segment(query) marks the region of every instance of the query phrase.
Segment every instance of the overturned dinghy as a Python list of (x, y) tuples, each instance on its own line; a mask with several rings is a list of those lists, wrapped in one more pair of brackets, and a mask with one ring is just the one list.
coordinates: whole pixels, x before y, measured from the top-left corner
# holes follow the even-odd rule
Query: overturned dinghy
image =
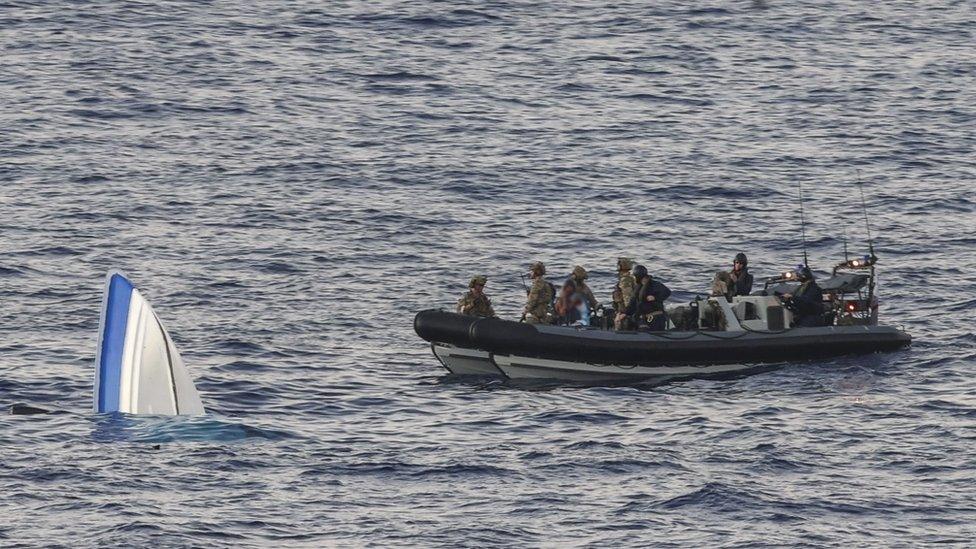
[(122, 273), (114, 272), (108, 275), (101, 317), (93, 393), (95, 413), (119, 412), (133, 414), (178, 415), (200, 415), (205, 413), (200, 397), (172, 340), (147, 301)]

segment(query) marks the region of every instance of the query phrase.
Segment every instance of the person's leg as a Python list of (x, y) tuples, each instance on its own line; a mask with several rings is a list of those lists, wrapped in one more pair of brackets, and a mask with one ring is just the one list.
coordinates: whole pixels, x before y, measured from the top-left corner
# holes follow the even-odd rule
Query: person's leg
[(649, 327), (651, 331), (664, 331), (666, 327), (666, 321), (664, 313), (658, 314), (652, 317), (649, 323)]

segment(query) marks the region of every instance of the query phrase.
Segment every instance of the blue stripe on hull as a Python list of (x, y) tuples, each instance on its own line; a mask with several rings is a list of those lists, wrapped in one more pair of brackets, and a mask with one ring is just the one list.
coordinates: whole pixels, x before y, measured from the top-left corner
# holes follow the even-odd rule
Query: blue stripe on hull
[(111, 277), (106, 305), (104, 330), (102, 337), (101, 360), (98, 366), (100, 383), (98, 398), (98, 412), (104, 413), (118, 411), (122, 364), (128, 315), (133, 287), (131, 283), (118, 273)]

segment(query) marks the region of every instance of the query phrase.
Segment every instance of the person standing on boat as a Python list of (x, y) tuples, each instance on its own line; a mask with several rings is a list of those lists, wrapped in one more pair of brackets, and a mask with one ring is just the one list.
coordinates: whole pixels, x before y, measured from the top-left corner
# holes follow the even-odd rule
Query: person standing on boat
[(626, 329), (628, 324), (628, 319), (624, 312), (636, 292), (637, 288), (635, 280), (630, 271), (633, 267), (633, 262), (630, 258), (620, 257), (617, 263), (618, 277), (618, 281), (613, 293), (613, 298), (614, 310), (616, 314), (614, 320), (614, 329), (619, 330)]
[(737, 296), (747, 296), (751, 294), (753, 283), (753, 276), (748, 270), (748, 260), (746, 254), (740, 252), (735, 256), (732, 270), (729, 274), (733, 283), (730, 288), (732, 297)]
[(457, 312), (460, 314), (492, 318), (497, 316), (494, 311), (489, 298), (484, 292), (484, 288), (487, 282), (487, 276), (476, 276), (469, 281), (469, 291), (457, 302)]
[(529, 274), (532, 279), (532, 284), (529, 290), (523, 316), (524, 321), (531, 324), (548, 324), (550, 320), (549, 310), (552, 305), (555, 294), (554, 288), (544, 277), (546, 270), (543, 262), (536, 262), (531, 265)]
[(823, 291), (816, 282), (812, 272), (809, 267), (801, 265), (796, 270), (797, 279), (802, 283), (792, 294), (788, 293), (782, 295), (782, 300), (794, 315), (794, 327), (815, 327), (824, 325)]
[(643, 265), (636, 265), (633, 270), (635, 282), (639, 282), (640, 287), (636, 294), (629, 304), (625, 312), (626, 316), (635, 320), (638, 327), (646, 326), (652, 331), (665, 331), (667, 319), (663, 302), (671, 296), (671, 290), (662, 283), (654, 279)]
[(600, 306), (592, 291), (584, 281), (589, 277), (587, 272), (582, 266), (576, 265), (573, 270), (570, 278), (574, 282), (577, 292), (583, 296), (590, 311), (594, 311)]

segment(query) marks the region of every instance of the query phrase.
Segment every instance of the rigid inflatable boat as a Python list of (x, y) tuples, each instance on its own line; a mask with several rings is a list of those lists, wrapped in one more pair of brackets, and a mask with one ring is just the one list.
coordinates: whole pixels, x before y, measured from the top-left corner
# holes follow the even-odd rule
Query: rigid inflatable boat
[[(763, 289), (750, 296), (697, 298), (689, 309), (698, 313), (691, 329), (685, 326), (657, 332), (609, 330), (594, 326), (562, 326), (530, 324), (499, 319), (468, 316), (440, 310), (426, 310), (417, 314), (413, 325), (417, 334), (430, 343), (435, 356), (446, 369), (456, 375), (493, 375), (516, 379), (547, 379), (578, 382), (603, 382), (726, 376), (770, 368), (770, 364), (895, 350), (911, 344), (911, 336), (897, 328), (877, 325), (877, 300), (874, 294), (874, 263), (876, 256), (846, 261), (834, 268), (831, 278), (818, 282), (825, 293), (823, 327), (792, 327), (793, 315), (778, 296), (798, 286), (791, 273), (767, 280)], [(722, 322), (710, 323), (717, 313)]]

